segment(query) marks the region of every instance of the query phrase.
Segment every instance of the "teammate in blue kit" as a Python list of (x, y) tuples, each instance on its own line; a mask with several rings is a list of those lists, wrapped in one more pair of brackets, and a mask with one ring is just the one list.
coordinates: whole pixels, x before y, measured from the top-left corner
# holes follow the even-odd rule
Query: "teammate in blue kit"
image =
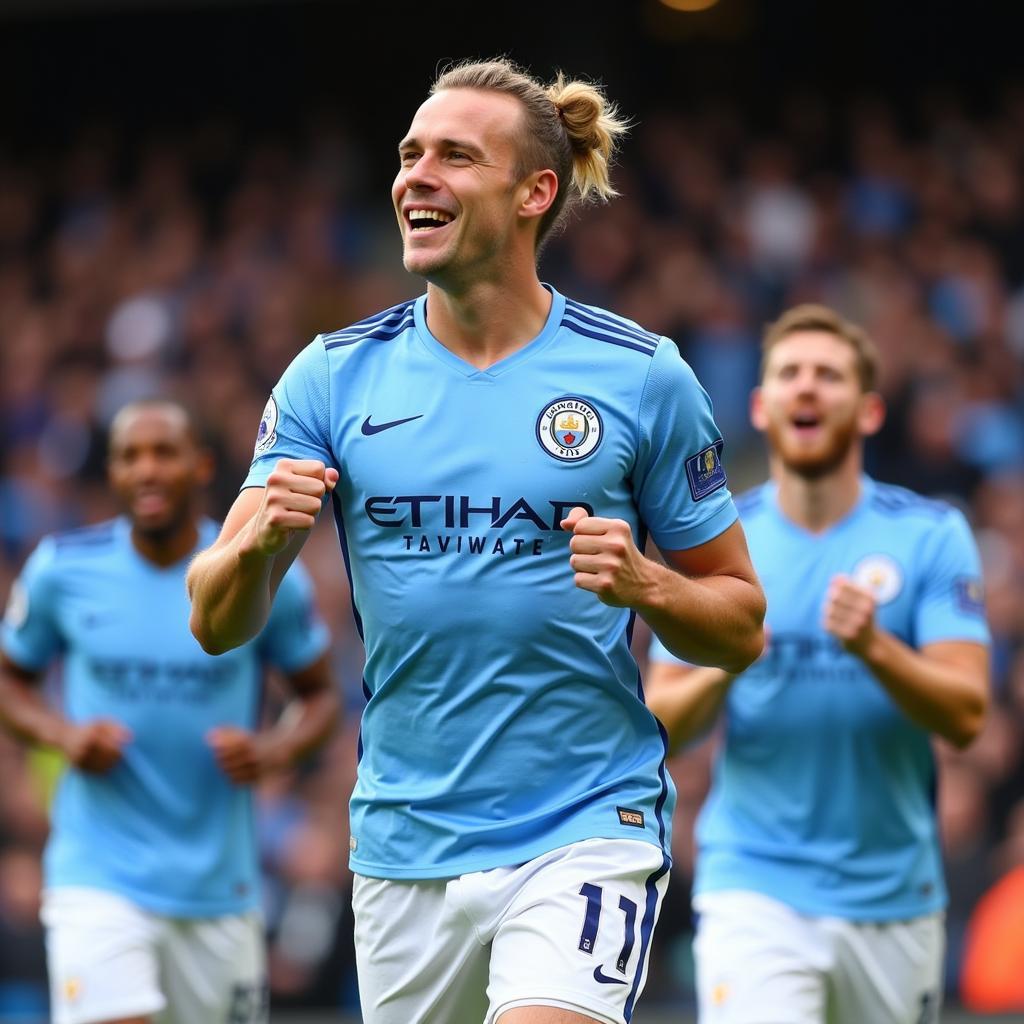
[[(366, 650), (366, 697), (358, 781), (350, 804), (356, 947), (363, 1015), (367, 1024), (539, 1024), (628, 1021), (644, 981), (650, 940), (667, 880), (672, 789), (664, 771), (664, 744), (657, 722), (644, 705), (628, 641), (634, 613), (641, 612), (677, 653), (739, 671), (761, 652), (763, 601), (729, 494), (710, 403), (672, 343), (612, 314), (571, 301), (537, 279), (536, 250), (573, 199), (609, 197), (608, 158), (623, 127), (597, 88), (561, 79), (547, 89), (503, 60), (459, 66), (441, 75), (399, 146), (400, 168), (392, 190), (408, 270), (427, 279), (426, 295), (316, 339), (298, 356), (273, 392), (259, 429), (256, 460), (216, 545), (192, 566), (193, 628), (207, 650), (227, 650), (260, 629), (278, 578), (300, 548), (327, 494), (331, 495)], [(672, 569), (641, 555), (648, 528)], [(677, 487), (686, 466), (690, 487)]]
[[(0, 667), (0, 721), (23, 740), (60, 749), (70, 762), (52, 808), (52, 830), (45, 856), (44, 905), (54, 1024), (255, 1024), (266, 1020), (266, 990), (255, 828), (249, 785), (267, 772), (288, 765), (326, 738), (337, 716), (337, 701), (326, 659), (327, 631), (313, 610), (309, 581), (298, 564), (282, 582), (266, 626), (252, 641), (218, 659), (204, 653), (189, 632), (185, 574), (191, 553), (215, 540), (218, 527), (198, 514), (197, 496), (213, 470), (184, 409), (168, 401), (149, 401), (124, 407), (111, 426), (109, 477), (127, 516), (43, 540), (29, 559), (10, 596), (3, 628)], [(255, 732), (266, 665), (282, 671), (297, 696), (290, 713), (271, 729)], [(63, 663), (63, 712), (51, 707), (34, 688), (47, 668), (57, 659)]]
[(978, 555), (965, 519), (956, 509), (862, 475), (862, 440), (880, 428), (885, 410), (874, 389), (876, 353), (865, 333), (824, 306), (806, 305), (789, 310), (765, 334), (761, 385), (753, 394), (752, 421), (768, 438), (772, 480), (737, 500), (755, 564), (769, 598), (767, 651), (741, 675), (682, 665), (657, 642), (652, 647), (647, 699), (676, 744), (702, 733), (724, 703), (727, 725), (709, 796), (699, 819), (696, 883), (698, 992), (701, 1024), (930, 1024), (939, 1017), (944, 939), (942, 911), (946, 901), (934, 808), (935, 773), (931, 733), (963, 747), (979, 733), (987, 705), (987, 639)]

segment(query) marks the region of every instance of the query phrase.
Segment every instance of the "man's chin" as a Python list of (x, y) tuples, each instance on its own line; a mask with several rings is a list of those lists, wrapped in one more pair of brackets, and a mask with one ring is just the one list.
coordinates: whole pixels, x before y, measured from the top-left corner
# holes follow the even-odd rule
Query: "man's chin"
[(808, 480), (817, 480), (827, 476), (836, 470), (845, 460), (847, 449), (840, 450), (833, 449), (827, 452), (813, 453), (806, 453), (780, 452), (782, 462), (788, 471)]
[(181, 521), (179, 517), (170, 516), (164, 513), (158, 516), (151, 516), (130, 514), (130, 520), (134, 531), (151, 540), (158, 542), (168, 537), (176, 531)]

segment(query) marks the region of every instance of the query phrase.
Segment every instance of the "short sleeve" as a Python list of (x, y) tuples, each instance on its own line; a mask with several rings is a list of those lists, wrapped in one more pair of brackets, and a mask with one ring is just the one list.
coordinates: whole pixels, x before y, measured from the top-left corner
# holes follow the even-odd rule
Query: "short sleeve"
[(30, 556), (21, 573), (12, 585), (0, 634), (4, 652), (15, 664), (27, 670), (40, 671), (63, 650), (64, 645), (56, 611), (56, 541), (52, 538), (44, 538)]
[(640, 404), (638, 455), (633, 476), (634, 490), (640, 515), (661, 550), (679, 550), (698, 546), (718, 536), (738, 518), (728, 487), (723, 461), (723, 441), (715, 423), (710, 399), (672, 342), (663, 338), (655, 352)]
[(914, 625), (916, 643), (919, 647), (933, 642), (960, 640), (988, 643), (990, 636), (985, 614), (981, 559), (971, 531), (962, 513), (955, 509), (951, 509), (929, 536), (923, 555)]
[(279, 585), (267, 623), (259, 635), (258, 642), (262, 660), (286, 672), (298, 671), (306, 667), (322, 655), (329, 645), (329, 633), (315, 606), (312, 582), (302, 563), (297, 560), (290, 568)]
[(338, 467), (332, 448), (330, 428), (329, 368), (327, 352), (319, 335), (293, 360), (272, 392), (259, 423), (252, 464), (242, 487), (264, 486), (275, 464), (282, 458), (319, 460), (330, 466)]

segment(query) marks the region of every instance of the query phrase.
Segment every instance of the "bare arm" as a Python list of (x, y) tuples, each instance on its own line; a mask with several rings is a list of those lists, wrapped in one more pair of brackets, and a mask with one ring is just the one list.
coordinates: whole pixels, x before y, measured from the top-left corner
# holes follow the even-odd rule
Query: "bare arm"
[(263, 488), (248, 488), (238, 496), (214, 545), (197, 556), (188, 571), (187, 586), (192, 603), (190, 628), (204, 650), (211, 654), (221, 654), (252, 639), (265, 626), (278, 584), (298, 554), (315, 522), (324, 498), (338, 481), (338, 471), (314, 460), (279, 460)]
[(662, 723), (668, 735), (670, 753), (707, 732), (718, 715), (735, 676), (720, 669), (652, 661), (644, 685), (645, 701), (648, 707)]
[(752, 565), (741, 526), (737, 522), (708, 543), (687, 550), (663, 552), (668, 567), (645, 557), (636, 547), (629, 525), (624, 521), (588, 516), (583, 508), (574, 508), (561, 526), (572, 532), (570, 564), (578, 587), (594, 592), (603, 602), (620, 607), (630, 607), (640, 613), (672, 653), (689, 662), (719, 667), (736, 674), (759, 657), (764, 645), (763, 621), (766, 607), (764, 595)]
[(120, 760), (123, 746), (131, 740), (131, 732), (120, 723), (105, 718), (78, 724), (69, 721), (46, 701), (38, 690), (40, 673), (20, 668), (5, 655), (0, 654), (0, 724), (20, 741), (29, 745), (51, 747), (62, 752), (75, 767), (87, 772), (105, 773)]
[(334, 730), (338, 722), (340, 705), (326, 653), (304, 669), (288, 674), (287, 681), (295, 696), (271, 728), (256, 734), (233, 726), (212, 730), (208, 739), (225, 773), (237, 784), (251, 784), (271, 772), (289, 768), (323, 744)]
[(966, 747), (981, 731), (988, 705), (989, 682), (988, 651), (984, 644), (965, 641), (937, 642), (916, 650), (879, 626), (875, 619), (874, 595), (840, 575), (833, 580), (826, 601), (823, 626), (849, 651), (861, 659), (906, 714), (916, 723), (961, 748)]

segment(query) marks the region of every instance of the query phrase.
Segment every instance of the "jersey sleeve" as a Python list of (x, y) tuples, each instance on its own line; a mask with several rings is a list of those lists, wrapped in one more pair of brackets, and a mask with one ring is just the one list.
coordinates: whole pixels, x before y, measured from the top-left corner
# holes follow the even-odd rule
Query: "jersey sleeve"
[(296, 560), (279, 584), (267, 623), (259, 636), (259, 647), (262, 660), (286, 672), (299, 671), (320, 657), (329, 645), (329, 633), (315, 606), (312, 582), (302, 563)]
[(45, 538), (28, 558), (21, 573), (12, 586), (6, 608), (0, 638), (4, 652), (16, 665), (31, 671), (41, 670), (63, 650), (64, 643), (57, 616), (56, 603), (56, 541), (52, 538)]
[(935, 642), (959, 640), (987, 643), (990, 637), (985, 614), (981, 559), (971, 531), (962, 513), (952, 508), (928, 538), (927, 545), (923, 553), (914, 623), (917, 646)]
[(319, 335), (292, 362), (274, 388), (265, 408), (258, 429), (252, 464), (242, 487), (262, 487), (279, 459), (283, 458), (320, 460), (328, 466), (339, 468), (331, 446), (328, 358), (322, 339)]
[(633, 476), (634, 490), (641, 517), (661, 550), (679, 550), (694, 547), (717, 537), (738, 518), (728, 487), (722, 458), (723, 442), (713, 417), (710, 399), (672, 342), (663, 338), (655, 353), (639, 407), (639, 449)]

